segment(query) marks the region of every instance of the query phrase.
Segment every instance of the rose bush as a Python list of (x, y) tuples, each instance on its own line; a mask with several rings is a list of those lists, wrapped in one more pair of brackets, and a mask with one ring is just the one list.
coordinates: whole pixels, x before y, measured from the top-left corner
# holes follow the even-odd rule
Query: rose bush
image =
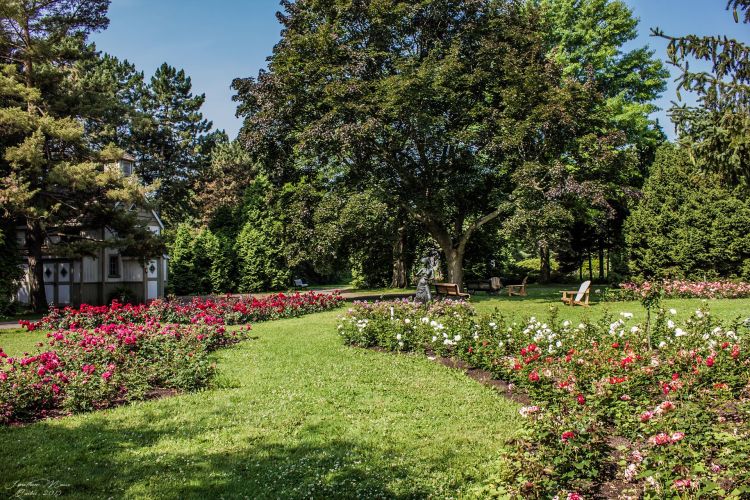
[(524, 391), (533, 403), (520, 411), (530, 422), (524, 434), (516, 440), (507, 460), (507, 481), (518, 495), (540, 497), (598, 494), (607, 486), (623, 494), (651, 498), (678, 496), (746, 497), (750, 492), (750, 471), (745, 464), (750, 452), (750, 338), (747, 321), (728, 324), (717, 322), (706, 308), (699, 309), (682, 325), (673, 320), (674, 311), (656, 310), (651, 329), (651, 350), (642, 325), (632, 323), (633, 315), (627, 312), (576, 325), (557, 319), (554, 311), (546, 322), (533, 317), (521, 323), (509, 322), (498, 313), (479, 317), (465, 302), (440, 302), (428, 305), (386, 302), (375, 304), (356, 304), (339, 320), (338, 331), (346, 343), (365, 347), (376, 346), (396, 351), (426, 352), (457, 358), (486, 371)]
[(133, 400), (144, 399), (154, 389), (194, 390), (206, 385), (214, 371), (214, 366), (209, 357), (209, 353), (219, 348), (233, 344), (244, 338), (248, 329), (228, 332), (218, 319), (187, 325), (163, 324), (152, 320), (142, 324), (106, 324), (94, 329), (72, 328), (68, 330), (60, 329), (49, 333), (46, 345), (41, 342), (37, 353), (16, 358), (9, 356), (0, 349), (0, 424), (30, 421), (50, 416), (104, 408)]
[(339, 306), (343, 300), (339, 293), (311, 293), (275, 294), (260, 298), (252, 297), (244, 298), (225, 297), (217, 300), (196, 298), (187, 304), (172, 300), (154, 300), (148, 304), (130, 305), (113, 301), (110, 306), (93, 306), (84, 304), (79, 307), (51, 308), (49, 313), (37, 323), (24, 320), (18, 322), (28, 330), (43, 329), (93, 328), (106, 324), (144, 323), (150, 320), (183, 324), (221, 320), (225, 325), (232, 325), (299, 316), (310, 313), (328, 310)]
[(619, 288), (606, 294), (607, 300), (640, 300), (649, 295), (653, 289), (658, 288), (663, 292), (663, 298), (693, 298), (708, 299), (731, 298), (750, 298), (750, 283), (726, 281), (706, 281), (666, 280), (662, 282), (652, 282), (646, 281), (639, 283), (622, 283)]

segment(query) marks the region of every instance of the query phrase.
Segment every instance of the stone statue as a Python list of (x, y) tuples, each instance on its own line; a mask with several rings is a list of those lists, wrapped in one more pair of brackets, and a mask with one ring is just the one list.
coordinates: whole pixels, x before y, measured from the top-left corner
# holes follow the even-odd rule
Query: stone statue
[(421, 302), (429, 302), (432, 300), (430, 287), (430, 283), (434, 276), (435, 260), (433, 256), (422, 257), (421, 261), (423, 265), (421, 269), (417, 273), (419, 277), (415, 299)]

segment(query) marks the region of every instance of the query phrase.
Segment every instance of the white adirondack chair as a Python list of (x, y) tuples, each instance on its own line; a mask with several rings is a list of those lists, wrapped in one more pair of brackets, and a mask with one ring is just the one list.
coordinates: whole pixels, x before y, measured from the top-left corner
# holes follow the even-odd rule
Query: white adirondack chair
[(590, 281), (584, 281), (581, 285), (578, 291), (562, 291), (562, 301), (566, 304), (573, 306), (578, 305), (586, 307), (589, 307)]

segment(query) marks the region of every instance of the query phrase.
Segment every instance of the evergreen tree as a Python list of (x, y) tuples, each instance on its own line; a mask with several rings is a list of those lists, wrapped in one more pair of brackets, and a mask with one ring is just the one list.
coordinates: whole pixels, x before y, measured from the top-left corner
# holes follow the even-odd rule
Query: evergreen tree
[(209, 271), (210, 291), (213, 293), (232, 293), (235, 289), (235, 274), (237, 265), (233, 242), (225, 236), (213, 234), (210, 230), (206, 229), (207, 236), (204, 248), (207, 255), (210, 261)]
[(207, 224), (222, 210), (230, 210), (241, 205), (245, 189), (249, 186), (257, 171), (257, 167), (246, 150), (236, 141), (219, 141), (212, 150), (210, 166), (203, 174), (201, 181), (202, 188), (197, 191), (196, 195), (202, 221)]
[[(91, 252), (94, 246), (120, 247), (123, 253), (147, 257), (161, 253), (161, 246), (147, 229), (139, 225), (135, 214), (117, 207), (117, 201), (128, 207), (131, 203), (145, 203), (145, 191), (135, 178), (124, 178), (118, 169), (103, 167), (119, 157), (119, 152), (110, 147), (95, 151), (86, 140), (82, 124), (90, 114), (85, 108), (75, 105), (77, 71), (83, 63), (95, 57), (94, 48), (86, 43), (87, 34), (107, 27), (108, 0), (50, 0), (42, 3), (8, 0), (0, 4), (0, 54), (7, 64), (0, 69), (0, 97), (4, 150), (2, 168), (5, 174), (0, 182), (0, 203), (6, 215), (22, 221), (26, 227), (26, 248), (29, 267), (31, 304), (37, 311), (46, 310), (42, 258), (45, 254), (75, 256)], [(81, 233), (81, 227), (109, 227), (116, 236), (113, 240), (99, 241)]]
[(238, 259), (239, 291), (243, 293), (283, 289), (289, 285), (291, 278), (289, 267), (284, 257), (283, 223), (268, 209), (271, 183), (263, 176), (258, 176), (247, 190), (243, 207), (244, 224), (236, 240), (236, 251)]
[(693, 168), (687, 150), (666, 144), (659, 152), (643, 191), (643, 198), (626, 223), (626, 234), (630, 252), (631, 270), (634, 276), (641, 278), (688, 278), (701, 279), (717, 277), (734, 278), (739, 277), (750, 278), (750, 203), (733, 190), (723, 187), (717, 174), (698, 172)]
[(182, 223), (177, 226), (174, 239), (169, 248), (170, 257), (169, 262), (169, 285), (173, 293), (180, 295), (185, 295), (193, 293), (194, 285), (199, 279), (199, 272), (196, 268), (195, 263), (196, 259), (194, 242), (195, 240), (195, 234), (189, 223)]
[(18, 281), (21, 277), (22, 271), (21, 262), (21, 256), (17, 245), (15, 233), (15, 225), (12, 220), (0, 217), (0, 318), (13, 312), (14, 297), (18, 289)]
[(165, 63), (158, 68), (148, 84), (141, 102), (141, 107), (144, 118), (139, 121), (133, 132), (138, 173), (147, 182), (160, 181), (157, 197), (165, 223), (175, 225), (195, 214), (192, 202), (194, 184), (209, 164), (211, 150), (215, 142), (221, 140), (223, 133), (209, 133), (213, 124), (204, 118), (200, 110), (205, 100), (205, 94), (193, 95), (191, 78), (182, 70), (178, 70)]
[[(679, 136), (680, 143), (688, 149), (692, 162), (700, 168), (719, 173), (728, 184), (743, 183), (746, 187), (750, 182), (750, 45), (724, 36), (670, 36), (658, 28), (654, 28), (653, 35), (668, 39), (667, 55), (670, 63), (680, 71), (677, 92), (678, 102), (682, 97), (682, 92), (693, 93), (697, 99), (697, 106), (675, 103), (671, 109), (670, 114)], [(728, 0), (726, 10), (732, 10), (735, 22), (750, 23), (750, 0)], [(710, 72), (702, 70), (705, 63), (711, 66)]]
[(140, 150), (140, 145), (132, 133), (151, 119), (141, 108), (146, 91), (143, 72), (138, 71), (135, 66), (126, 60), (122, 61), (110, 54), (102, 54), (81, 62), (79, 73), (80, 77), (75, 82), (76, 87), (73, 97), (76, 101), (74, 105), (83, 110), (85, 137), (92, 148), (99, 149), (112, 144), (129, 153), (134, 154)]

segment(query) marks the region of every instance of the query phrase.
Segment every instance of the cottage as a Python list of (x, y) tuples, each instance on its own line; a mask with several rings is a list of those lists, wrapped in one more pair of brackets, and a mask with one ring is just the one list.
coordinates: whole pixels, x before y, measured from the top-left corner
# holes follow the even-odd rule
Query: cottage
[[(144, 302), (164, 297), (167, 276), (167, 265), (168, 257), (164, 255), (146, 262), (145, 266), (138, 258), (121, 255), (117, 249), (104, 247), (97, 251), (95, 255), (78, 258), (61, 258), (45, 255), (43, 262), (44, 284), (47, 302), (51, 305), (107, 304), (115, 297), (126, 295), (138, 302)], [(139, 219), (155, 234), (161, 234), (164, 229), (164, 225), (155, 211), (133, 206), (128, 209), (137, 211)], [(24, 273), (17, 294), (17, 300), (24, 305), (30, 303), (28, 280), (28, 266), (24, 264)], [(104, 241), (115, 238), (109, 229), (101, 227), (82, 228), (83, 233), (95, 239)], [(125, 154), (112, 168), (120, 168), (125, 176), (132, 176), (134, 169), (134, 158)], [(19, 243), (22, 247), (25, 240), (25, 228), (19, 227), (16, 232)]]

